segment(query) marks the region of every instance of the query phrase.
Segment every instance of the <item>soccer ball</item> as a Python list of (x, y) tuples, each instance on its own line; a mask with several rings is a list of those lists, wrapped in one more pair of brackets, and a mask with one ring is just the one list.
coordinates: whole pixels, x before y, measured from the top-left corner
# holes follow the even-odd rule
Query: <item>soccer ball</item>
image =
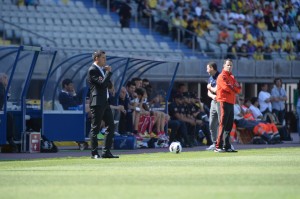
[(180, 143), (181, 142), (172, 142), (169, 147), (169, 150), (170, 152), (178, 154), (179, 153), (182, 151), (182, 147)]

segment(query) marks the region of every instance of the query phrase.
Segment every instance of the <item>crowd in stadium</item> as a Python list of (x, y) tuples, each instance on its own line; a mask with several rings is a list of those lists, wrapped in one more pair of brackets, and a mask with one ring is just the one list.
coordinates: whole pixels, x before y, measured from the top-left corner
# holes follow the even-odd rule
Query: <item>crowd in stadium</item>
[(190, 1), (154, 0), (139, 0), (137, 11), (142, 19), (152, 17), (159, 31), (165, 34), (170, 34), (174, 40), (178, 40), (177, 29), (181, 28), (180, 35), (181, 40), (191, 47), (192, 44), (193, 34), (205, 39), (214, 44), (224, 44), (227, 51), (227, 57), (234, 59), (247, 59), (252, 58), (256, 60), (265, 60), (272, 59), (272, 51), (275, 54), (280, 53), (284, 54), (284, 59), (291, 60), (299, 59), (300, 45), (300, 36), (299, 32), (300, 22), (300, 6), (299, 1), (294, 0), (278, 1), (268, 1), (262, 0), (258, 1), (246, 0), (248, 1), (236, 0), (227, 1), (223, 0), (213, 0), (209, 1), (203, 5), (203, 1), (196, 0)]

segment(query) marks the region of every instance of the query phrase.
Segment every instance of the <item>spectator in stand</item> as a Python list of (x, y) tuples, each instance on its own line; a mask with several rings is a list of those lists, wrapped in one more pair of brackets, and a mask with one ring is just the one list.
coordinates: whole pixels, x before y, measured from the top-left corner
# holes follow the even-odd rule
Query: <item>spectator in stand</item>
[(253, 22), (255, 23), (250, 27), (250, 31), (251, 35), (255, 38), (257, 38), (261, 35), (261, 31), (260, 30), (257, 26), (257, 22)]
[(242, 12), (242, 10), (239, 10), (236, 15), (237, 16), (236, 19), (235, 23), (238, 25), (240, 25), (244, 24), (245, 20), (245, 16)]
[(267, 26), (267, 29), (268, 31), (277, 32), (277, 24), (274, 20), (273, 14), (271, 12), (269, 15), (265, 16), (265, 22)]
[(181, 27), (185, 29), (187, 28), (188, 24), (188, 16), (184, 14), (182, 17), (181, 22)]
[(209, 20), (214, 24), (215, 24), (219, 23), (220, 19), (220, 15), (217, 11), (213, 10), (212, 10), (209, 16)]
[(257, 48), (253, 55), (254, 60), (264, 60), (264, 56), (263, 49), (262, 47), (257, 47)]
[(260, 37), (257, 37), (254, 43), (254, 44), (256, 47), (256, 48), (260, 47), (264, 47), (265, 44), (264, 44), (263, 40), (263, 36), (258, 36)]
[(197, 5), (195, 8), (195, 12), (197, 17), (200, 17), (202, 12), (202, 8), (200, 0), (199, 2), (198, 0)]
[(254, 13), (253, 13), (256, 19), (262, 18), (264, 15), (263, 11), (262, 11), (261, 7), (257, 7), (254, 11)]
[(275, 78), (274, 81), (274, 86), (272, 90), (271, 91), (271, 96), (273, 97), (272, 106), (272, 111), (277, 117), (280, 124), (283, 124), (283, 122), (285, 119), (285, 102), (287, 101), (287, 97), (285, 89), (282, 86), (282, 79), (280, 78)]
[(287, 54), (286, 59), (290, 61), (295, 60), (296, 60), (296, 56), (295, 52), (291, 51), (287, 51)]
[(205, 18), (204, 17), (201, 21), (200, 19), (200, 23), (201, 29), (202, 29), (206, 32), (209, 32), (211, 28), (211, 23), (209, 19)]
[(266, 2), (263, 6), (262, 10), (264, 14), (264, 16), (268, 16), (271, 12), (272, 13), (273, 8), (271, 3)]
[(59, 94), (59, 98), (58, 96), (59, 102), (62, 106), (64, 110), (73, 110), (78, 108), (79, 103), (79, 99), (74, 88), (74, 84), (73, 84), (72, 80), (67, 78), (62, 81), (62, 89), (60, 93)]
[(147, 25), (149, 21), (150, 19), (153, 23), (154, 22), (151, 7), (150, 9), (149, 4), (147, 0), (141, 0), (141, 2), (138, 7), (139, 16), (144, 20)]
[(218, 33), (217, 43), (220, 44), (224, 43), (225, 44), (229, 45), (230, 43), (228, 31), (226, 27), (225, 26), (219, 34)]
[(228, 47), (227, 52), (227, 58), (230, 59), (237, 59), (238, 57), (237, 55), (238, 49), (236, 41), (232, 42), (232, 45)]
[[(173, 17), (171, 26), (172, 28), (171, 27), (172, 35), (172, 39), (173, 41), (178, 39), (178, 31), (177, 29), (181, 27), (181, 18), (179, 13), (177, 13), (176, 12), (175, 17)], [(179, 31), (179, 36), (181, 39), (181, 31)]]
[(149, 8), (153, 10), (156, 9), (158, 2), (157, 0), (147, 0), (148, 2)]
[(282, 39), (279, 39), (278, 41), (278, 45), (279, 47), (278, 52), (283, 52), (283, 46)]
[(290, 31), (292, 26), (294, 26), (294, 22), (295, 23), (293, 18), (290, 16), (289, 9), (286, 9), (284, 12), (283, 21), (284, 25), (283, 26), (283, 30), (288, 31)]
[(275, 38), (272, 42), (272, 45), (271, 43), (270, 47), (273, 52), (279, 52), (279, 50), (280, 46), (278, 44), (276, 39)]
[(255, 45), (252, 43), (254, 42), (248, 41), (247, 47), (247, 51), (249, 55), (249, 58), (253, 58), (254, 52), (255, 54), (256, 49)]
[(250, 32), (250, 28), (247, 27), (246, 29), (246, 33), (245, 33), (247, 40), (252, 42), (253, 41), (254, 41), (252, 34)]
[(263, 57), (264, 55), (263, 59), (264, 57), (264, 60), (272, 60), (272, 49), (268, 46), (267, 46), (264, 51)]
[(122, 3), (120, 8), (119, 13), (121, 28), (130, 28), (131, 11), (132, 9), (129, 4), (130, 4), (130, 0), (126, 0), (126, 1)]
[(227, 21), (222, 13), (220, 16), (220, 20), (218, 24), (219, 29), (227, 28), (228, 30), (230, 28), (230, 24), (228, 20)]
[(283, 51), (288, 52), (293, 52), (294, 50), (294, 46), (293, 42), (289, 36), (286, 36), (286, 38), (283, 44)]
[(247, 44), (243, 44), (241, 47), (240, 49), (239, 47), (238, 55), (240, 60), (246, 59), (247, 61), (249, 59), (249, 55), (247, 49)]
[(247, 38), (247, 35), (245, 34), (244, 34), (242, 39), (240, 39), (237, 41), (237, 45), (239, 48), (243, 47), (241, 46), (245, 44), (246, 46), (248, 42)]
[(204, 35), (204, 31), (201, 26), (202, 25), (198, 24), (195, 30), (195, 34), (196, 32), (197, 36), (202, 37)]
[(274, 17), (274, 20), (277, 24), (281, 31), (283, 31), (285, 27), (283, 26), (285, 26), (283, 17), (281, 12), (279, 12), (277, 17)]
[(192, 48), (193, 47), (193, 43), (194, 41), (194, 46), (197, 42), (196, 37), (193, 36), (195, 32), (195, 29), (193, 25), (193, 21), (191, 19), (190, 21), (189, 19), (188, 24), (186, 28), (185, 35), (184, 34), (185, 41), (184, 41), (188, 47)]
[(238, 27), (237, 32), (234, 33), (233, 38), (234, 36), (234, 41), (238, 42), (239, 40), (243, 38), (242, 30), (241, 27)]
[(253, 24), (254, 22), (254, 16), (252, 10), (248, 10), (247, 12), (246, 10), (245, 17), (245, 21), (249, 23), (249, 24)]
[(211, 0), (209, 4), (209, 8), (211, 11), (214, 10), (218, 12), (220, 12), (220, 11), (222, 8), (222, 0)]

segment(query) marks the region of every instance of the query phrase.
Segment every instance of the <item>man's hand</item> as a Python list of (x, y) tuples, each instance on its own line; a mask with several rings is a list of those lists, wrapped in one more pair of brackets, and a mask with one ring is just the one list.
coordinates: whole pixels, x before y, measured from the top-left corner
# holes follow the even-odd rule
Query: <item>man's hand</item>
[(104, 70), (108, 71), (106, 72), (111, 72), (112, 69), (111, 66), (107, 65), (105, 67), (104, 65)]

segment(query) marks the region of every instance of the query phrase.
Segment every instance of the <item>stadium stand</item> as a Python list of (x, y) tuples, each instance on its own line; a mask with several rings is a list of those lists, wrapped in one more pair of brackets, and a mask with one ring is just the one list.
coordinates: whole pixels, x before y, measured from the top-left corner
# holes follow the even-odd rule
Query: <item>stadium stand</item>
[[(3, 31), (4, 38), (15, 41), (20, 41), (20, 44), (29, 45), (45, 46), (63, 48), (90, 48), (91, 46), (96, 49), (99, 48), (106, 50), (120, 51), (129, 52), (129, 55), (141, 55), (140, 50), (144, 51), (143, 55), (150, 56), (155, 52), (154, 55), (158, 53), (162, 53), (162, 58), (168, 57), (170, 53), (183, 57), (182, 52), (175, 52), (169, 48), (168, 43), (160, 43), (155, 41), (152, 35), (147, 35), (141, 34), (137, 28), (127, 28), (121, 29), (118, 23), (112, 20), (111, 16), (103, 13), (99, 13), (96, 8), (88, 8), (80, 1), (66, 1), (68, 4), (64, 4), (60, 1), (40, 1), (40, 4), (35, 8), (32, 6), (18, 6), (9, 1), (3, 1), (1, 8), (1, 16), (4, 22), (0, 30)], [(99, 43), (99, 39), (104, 39), (105, 42)]]

